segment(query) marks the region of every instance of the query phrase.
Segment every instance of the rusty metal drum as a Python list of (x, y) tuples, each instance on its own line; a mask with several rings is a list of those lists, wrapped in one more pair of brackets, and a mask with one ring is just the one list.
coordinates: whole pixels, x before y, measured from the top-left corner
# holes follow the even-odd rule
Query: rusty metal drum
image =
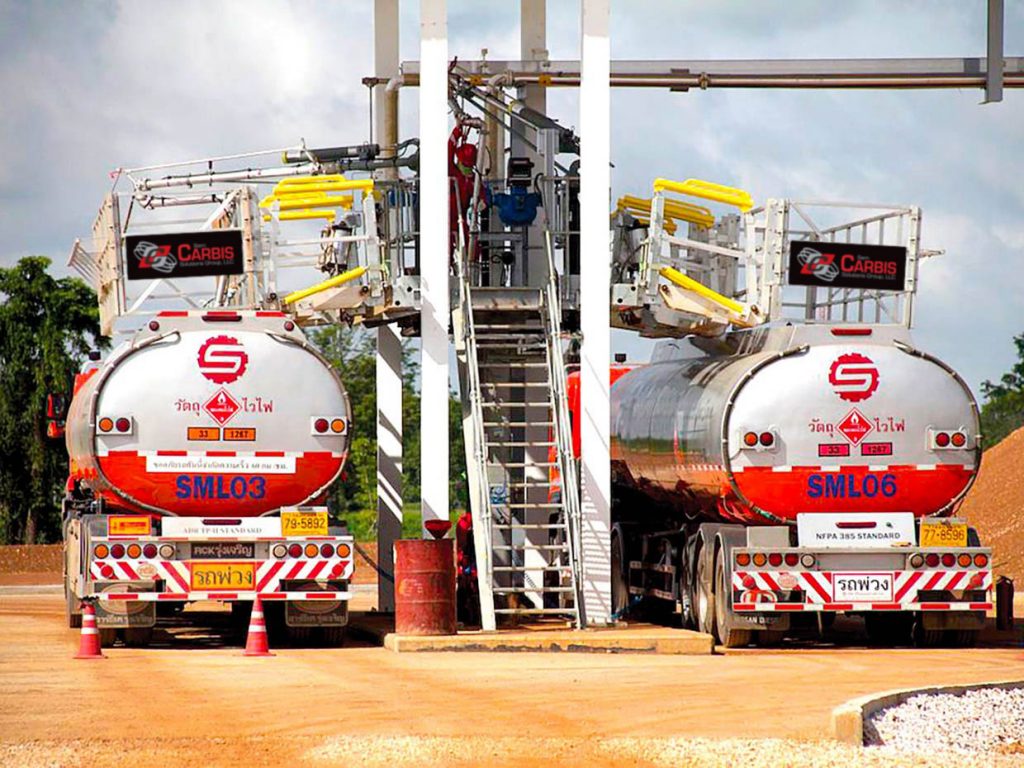
[(396, 633), (400, 635), (451, 635), (456, 633), (456, 578), (454, 541), (450, 539), (434, 540), (400, 540), (395, 543), (395, 557)]

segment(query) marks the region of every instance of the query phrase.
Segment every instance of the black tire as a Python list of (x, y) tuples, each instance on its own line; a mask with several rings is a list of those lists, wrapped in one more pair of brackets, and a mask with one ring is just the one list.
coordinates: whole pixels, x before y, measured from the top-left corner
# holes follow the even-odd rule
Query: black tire
[(329, 626), (321, 628), (322, 639), (324, 646), (338, 648), (344, 646), (346, 634), (346, 626)]
[(913, 616), (908, 612), (882, 613), (876, 612), (865, 614), (865, 626), (869, 641), (873, 645), (884, 647), (903, 646), (908, 645), (912, 642), (913, 634)]
[(707, 572), (706, 561), (702, 550), (697, 551), (697, 575), (695, 587), (696, 597), (694, 603), (698, 632), (715, 635), (715, 598), (713, 582), (714, 572), (713, 564), (711, 568), (711, 573)]
[(154, 627), (130, 627), (123, 631), (124, 642), (127, 647), (148, 647), (151, 643), (154, 631)]
[(716, 553), (714, 606), (715, 622), (715, 635), (721, 645), (727, 648), (735, 648), (747, 646), (751, 643), (753, 632), (746, 628), (732, 628), (728, 608), (730, 591), (725, 578), (725, 559), (721, 550)]
[(947, 632), (940, 629), (928, 629), (924, 628), (922, 619), (919, 617), (914, 628), (914, 641), (917, 646), (925, 648), (943, 647), (947, 641)]
[(616, 530), (612, 532), (611, 547), (611, 594), (613, 619), (626, 619), (629, 613), (630, 599), (628, 584), (628, 575), (625, 569), (629, 562), (625, 560), (624, 546), (621, 534)]
[(963, 629), (958, 630), (947, 630), (945, 633), (946, 637), (944, 639), (945, 644), (952, 647), (965, 648), (974, 647), (977, 643), (981, 630)]
[(308, 647), (312, 645), (314, 627), (292, 627), (285, 624), (284, 632), (287, 645), (294, 647)]
[(98, 629), (98, 634), (101, 648), (107, 648), (114, 645), (118, 636), (118, 629), (113, 627), (103, 628), (102, 627)]
[(66, 578), (65, 579), (65, 585), (66, 617), (69, 629), (80, 629), (82, 625), (82, 617), (80, 605), (72, 593), (68, 586)]
[(760, 630), (755, 633), (755, 642), (758, 647), (775, 647), (781, 644), (784, 639), (786, 634), (786, 630)]

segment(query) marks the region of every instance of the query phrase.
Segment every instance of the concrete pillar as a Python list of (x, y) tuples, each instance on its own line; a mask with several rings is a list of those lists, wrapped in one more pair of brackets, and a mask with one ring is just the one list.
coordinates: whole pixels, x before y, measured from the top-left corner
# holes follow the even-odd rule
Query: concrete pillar
[(422, 345), (421, 381), (421, 488), (423, 521), (449, 518), (449, 439), (448, 408), (449, 386), (449, 274), (447, 146), (448, 125), (447, 80), (448, 52), (446, 10), (446, 0), (420, 0), (420, 53), (421, 71), (419, 92), (420, 166), (421, 329)]
[[(377, 449), (377, 478), (378, 610), (388, 612), (394, 611), (394, 541), (402, 536), (402, 460), (403, 456), (402, 393), (402, 351), (400, 338), (393, 326), (385, 325), (377, 328), (376, 387), (377, 418), (376, 423)], [(398, 0), (374, 0), (375, 77), (391, 78), (397, 75), (399, 67), (399, 31)], [(390, 156), (398, 139), (398, 90), (388, 94), (382, 84), (375, 88), (375, 135), (386, 156)], [(377, 178), (392, 179), (398, 177), (395, 169), (377, 171)]]
[(610, 418), (609, 389), (610, 345), (609, 288), (611, 282), (608, 221), (610, 178), (610, 88), (609, 0), (581, 0), (581, 79), (578, 123), (581, 127), (581, 250), (587, 265), (580, 278), (582, 343), (581, 356), (582, 538), (584, 619), (588, 627), (611, 623), (610, 565), (610, 469), (609, 446)]

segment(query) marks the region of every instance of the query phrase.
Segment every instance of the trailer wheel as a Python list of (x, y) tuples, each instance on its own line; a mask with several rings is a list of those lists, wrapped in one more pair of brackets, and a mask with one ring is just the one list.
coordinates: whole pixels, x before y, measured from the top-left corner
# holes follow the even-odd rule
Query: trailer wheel
[(950, 630), (946, 631), (946, 640), (948, 645), (963, 648), (974, 647), (977, 643), (980, 631), (969, 629), (961, 629), (957, 630)]
[(716, 554), (714, 610), (715, 618), (715, 634), (721, 644), (727, 648), (743, 647), (750, 644), (752, 637), (752, 631), (745, 628), (741, 629), (732, 627), (729, 604), (730, 600), (730, 593), (725, 576), (725, 559), (721, 549)]
[(629, 611), (630, 598), (628, 584), (628, 576), (625, 569), (627, 564), (624, 554), (624, 547), (622, 537), (618, 529), (612, 532), (611, 549), (611, 585), (612, 613), (614, 619), (625, 619)]
[(706, 564), (707, 560), (704, 556), (703, 550), (699, 549), (697, 553), (697, 576), (695, 589), (696, 593), (695, 606), (697, 630), (706, 634), (715, 634), (715, 616), (714, 593), (712, 581), (714, 573), (709, 573)]

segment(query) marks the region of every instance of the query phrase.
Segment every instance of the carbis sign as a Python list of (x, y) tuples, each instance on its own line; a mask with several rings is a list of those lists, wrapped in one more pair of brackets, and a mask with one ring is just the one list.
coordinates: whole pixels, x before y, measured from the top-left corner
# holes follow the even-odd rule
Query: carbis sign
[(185, 233), (170, 233), (130, 235), (125, 238), (127, 270), (129, 280), (147, 280), (170, 277), (180, 278), (217, 275), (240, 274), (243, 270), (242, 247), (242, 235), (240, 230), (230, 229)]
[(906, 247), (861, 244), (805, 241), (793, 240), (790, 244), (788, 284), (837, 288), (854, 288), (901, 291), (905, 288), (907, 252)]

